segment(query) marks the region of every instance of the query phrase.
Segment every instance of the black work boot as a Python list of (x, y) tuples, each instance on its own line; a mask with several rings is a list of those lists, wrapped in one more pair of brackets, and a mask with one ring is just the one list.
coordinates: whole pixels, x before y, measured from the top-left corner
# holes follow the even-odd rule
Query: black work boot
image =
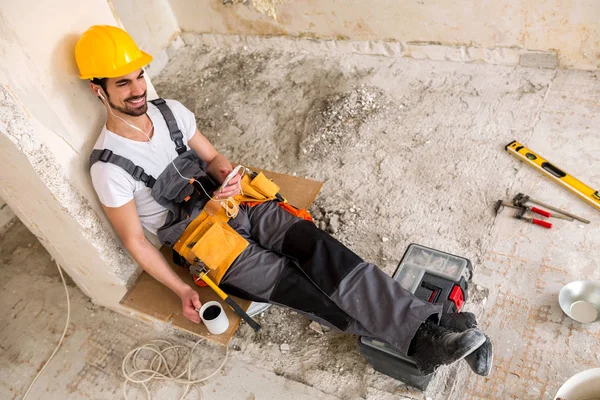
[[(486, 340), (476, 351), (465, 357), (465, 360), (473, 371), (477, 374), (483, 376), (487, 376), (490, 374), (493, 363), (493, 348), (492, 343), (489, 337), (485, 334)], [(443, 314), (440, 321), (440, 325), (444, 326), (457, 332), (461, 332), (471, 328), (477, 328), (477, 322), (474, 314), (469, 312), (464, 312), (462, 313), (455, 313)]]
[(459, 333), (439, 325), (427, 320), (419, 328), (412, 340), (409, 349), (408, 355), (414, 358), (418, 369), (423, 373), (428, 375), (434, 372), (439, 366), (452, 363), (461, 359), (470, 354), (483, 344), (486, 339), (484, 333), (476, 329), (469, 329)]

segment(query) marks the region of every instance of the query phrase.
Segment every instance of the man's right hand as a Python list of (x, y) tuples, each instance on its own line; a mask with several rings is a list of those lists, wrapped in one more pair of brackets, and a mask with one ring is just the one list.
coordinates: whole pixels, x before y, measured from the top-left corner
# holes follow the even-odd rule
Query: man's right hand
[(134, 198), (123, 206), (114, 208), (103, 206), (106, 213), (113, 226), (119, 235), (126, 247), (143, 269), (160, 282), (169, 288), (181, 298), (182, 304), (183, 314), (186, 318), (195, 323), (200, 323), (199, 315), (197, 311), (201, 306), (197, 292), (184, 282), (170, 266), (158, 249), (146, 239), (142, 225), (138, 215)]
[(201, 306), (198, 293), (190, 287), (188, 285), (180, 295), (182, 306), (183, 314), (186, 318), (195, 323), (200, 323), (199, 310)]

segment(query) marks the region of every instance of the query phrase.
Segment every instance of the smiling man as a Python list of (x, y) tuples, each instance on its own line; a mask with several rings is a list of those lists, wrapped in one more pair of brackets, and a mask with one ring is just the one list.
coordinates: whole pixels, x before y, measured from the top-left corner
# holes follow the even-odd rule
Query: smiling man
[[(110, 221), (126, 247), (141, 267), (181, 298), (184, 316), (198, 324), (200, 303), (197, 293), (173, 271), (160, 252), (145, 237), (144, 229), (157, 236), (163, 244), (197, 256), (192, 263), (216, 262), (217, 282), (227, 292), (255, 301), (267, 302), (293, 308), (307, 317), (341, 331), (372, 337), (392, 344), (413, 358), (421, 371), (431, 374), (437, 367), (465, 358), (473, 370), (480, 375), (489, 375), (492, 363), (492, 344), (478, 328), (472, 314), (447, 314), (441, 318), (441, 307), (420, 300), (373, 264), (365, 261), (311, 222), (298, 217), (277, 201), (275, 195), (266, 195), (272, 183), (265, 179), (257, 191), (265, 190), (265, 202), (241, 202), (235, 216), (220, 209), (214, 214), (206, 210), (211, 204), (210, 195), (236, 202), (241, 177), (237, 174), (226, 186), (215, 191), (232, 170), (232, 166), (197, 129), (194, 115), (178, 101), (157, 99), (147, 103), (147, 88), (142, 69), (152, 58), (140, 50), (125, 31), (112, 26), (92, 26), (78, 41), (75, 51), (81, 79), (89, 80), (90, 91), (101, 100), (107, 111), (107, 119), (91, 154), (91, 177), (99, 199)], [(189, 230), (197, 233), (194, 241), (177, 248)], [(211, 222), (206, 231), (200, 228), (205, 221)]]
[[(158, 177), (169, 163), (178, 157), (165, 120), (156, 105), (147, 102), (147, 85), (142, 68), (153, 58), (139, 50), (131, 38), (121, 29), (109, 26), (94, 26), (87, 31), (78, 43), (76, 51), (82, 79), (89, 79), (92, 92), (103, 102), (108, 112), (106, 122), (95, 144), (93, 149), (112, 149), (114, 153), (126, 158), (138, 166), (142, 166), (148, 176)], [(92, 182), (106, 214), (132, 256), (146, 271), (177, 294), (182, 301), (183, 313), (190, 321), (201, 322), (196, 311), (200, 306), (198, 294), (173, 271), (159, 251), (146, 239), (143, 227), (155, 236), (158, 230), (166, 221), (168, 210), (153, 199), (150, 188), (141, 180), (137, 180), (121, 167), (112, 163), (96, 162), (91, 167)], [(194, 115), (177, 101), (167, 100), (166, 102), (183, 134), (183, 140), (206, 164), (206, 172), (219, 182), (233, 169), (231, 165), (196, 128)], [(224, 199), (236, 193), (238, 176), (218, 195)], [(106, 49), (106, 41), (112, 42), (117, 49)], [(92, 48), (86, 47), (86, 41), (96, 43)], [(123, 66), (115, 68), (119, 64)]]
[[(148, 107), (146, 101), (147, 92), (144, 78), (144, 71), (140, 69), (139, 71), (135, 71), (127, 76), (122, 77), (114, 82), (114, 91), (118, 97), (129, 94), (133, 95), (124, 99), (122, 105), (115, 104), (108, 93), (106, 85), (108, 80), (107, 78), (100, 79), (96, 78), (92, 80), (92, 90), (97, 89), (99, 85), (102, 89), (103, 93), (107, 95), (106, 99), (112, 109), (124, 114), (136, 117), (145, 115)], [(142, 89), (145, 91), (139, 96), (134, 94), (134, 91), (138, 91)], [(144, 82), (140, 84), (135, 84), (137, 81)], [(130, 88), (136, 88), (132, 91)]]

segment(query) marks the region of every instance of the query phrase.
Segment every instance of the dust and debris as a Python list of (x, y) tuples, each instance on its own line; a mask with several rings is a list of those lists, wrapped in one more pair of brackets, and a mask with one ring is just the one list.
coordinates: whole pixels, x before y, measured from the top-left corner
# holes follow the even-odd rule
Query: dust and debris
[(318, 198), (309, 211), (313, 217), (316, 225), (321, 229), (330, 233), (338, 240), (342, 243), (348, 246), (352, 245), (353, 239), (358, 233), (358, 231), (362, 225), (360, 222), (360, 213), (361, 209), (356, 207), (344, 208), (337, 208), (331, 205), (324, 205)]
[(384, 91), (375, 87), (366, 87), (362, 86), (343, 93), (337, 93), (325, 99), (324, 104), (317, 104), (317, 115), (314, 122), (307, 128), (307, 136), (300, 141), (300, 153), (317, 161), (329, 156), (340, 154), (342, 149), (356, 145), (360, 138), (360, 129), (368, 120), (382, 113), (391, 106), (392, 102), (387, 99)]
[[(178, 99), (196, 114), (198, 127), (224, 156), (239, 163), (324, 181), (324, 187), (310, 210), (318, 227), (327, 231), (367, 261), (374, 263), (391, 275), (409, 243), (417, 243), (476, 260), (483, 260), (494, 220), (490, 200), (505, 196), (506, 186), (498, 182), (511, 182), (515, 176), (510, 162), (498, 156), (499, 148), (518, 137), (529, 138), (532, 122), (542, 101), (554, 71), (444, 63), (352, 55), (319, 55), (247, 48), (231, 50), (192, 46), (179, 53), (153, 82), (161, 97)], [(375, 374), (358, 352), (356, 337), (325, 329), (318, 335), (306, 318), (286, 309), (271, 307), (260, 320), (263, 329), (256, 334), (246, 325), (242, 325), (231, 342), (242, 349), (235, 356), (344, 399), (365, 398), (376, 392), (385, 398), (423, 398), (421, 394), (388, 377)], [(430, 385), (429, 396), (440, 399), (462, 380), (467, 372), (463, 365), (442, 369)], [(472, 294), (469, 301), (474, 307), (487, 296), (482, 289), (480, 294)], [(519, 89), (531, 92), (519, 98)], [(534, 88), (522, 84), (530, 81)]]
[(530, 80), (525, 80), (522, 84), (517, 93), (518, 93), (518, 98), (520, 99), (525, 95), (530, 94), (534, 94), (541, 91), (545, 90), (548, 86), (540, 83), (531, 82)]
[(309, 324), (309, 328), (318, 333), (319, 334), (323, 335), (324, 333), (323, 329), (321, 325), (315, 321), (314, 321)]
[(484, 307), (486, 303), (489, 296), (489, 289), (479, 284), (474, 283), (469, 286), (468, 294), (470, 301), (476, 304), (479, 304)]
[(231, 0), (223, 0), (223, 4), (239, 4), (237, 3), (249, 4), (258, 11), (276, 20), (277, 20), (276, 6), (285, 3), (285, 0)]

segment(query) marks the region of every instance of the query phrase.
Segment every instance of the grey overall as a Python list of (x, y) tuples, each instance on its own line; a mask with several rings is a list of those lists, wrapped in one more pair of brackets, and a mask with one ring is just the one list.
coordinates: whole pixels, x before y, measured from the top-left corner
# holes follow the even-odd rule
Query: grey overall
[[(313, 320), (341, 331), (377, 338), (393, 345), (407, 353), (412, 338), (421, 324), (431, 315), (441, 315), (442, 307), (418, 299), (376, 266), (366, 262), (328, 234), (309, 222), (292, 215), (282, 209), (274, 201), (252, 207), (242, 204), (237, 216), (229, 221), (230, 225), (251, 243), (229, 268), (220, 285), (225, 292), (254, 301), (268, 302), (292, 308)], [(119, 166), (152, 189), (152, 198), (169, 210), (165, 225), (157, 231), (160, 242), (171, 247), (183, 232), (188, 223), (197, 216), (208, 199), (191, 183), (179, 178), (176, 170), (169, 164), (158, 178), (147, 175), (141, 167), (108, 149), (92, 151), (91, 162), (108, 162)], [(193, 177), (205, 187), (217, 188), (205, 172), (206, 164), (185, 145), (172, 113), (163, 99), (152, 101), (164, 116), (179, 156), (173, 161), (183, 176)]]
[(377, 338), (394, 345), (406, 353), (417, 329), (430, 315), (441, 314), (442, 308), (417, 298), (376, 266), (366, 262), (324, 231), (320, 230), (311, 222), (303, 220), (284, 211), (274, 201), (252, 207), (241, 205), (239, 215), (228, 223), (251, 243), (230, 267), (220, 285), (226, 292), (255, 301), (268, 302), (289, 307), (318, 322), (345, 332)]

